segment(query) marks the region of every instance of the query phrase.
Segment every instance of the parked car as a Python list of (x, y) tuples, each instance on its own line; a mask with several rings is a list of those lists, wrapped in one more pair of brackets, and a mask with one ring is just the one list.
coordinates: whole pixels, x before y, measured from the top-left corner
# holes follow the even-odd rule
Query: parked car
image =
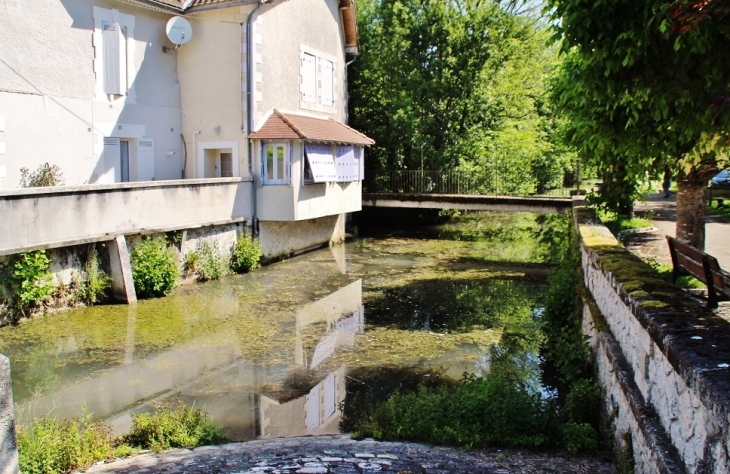
[(730, 186), (730, 170), (723, 170), (712, 178), (711, 183), (712, 187), (723, 186)]

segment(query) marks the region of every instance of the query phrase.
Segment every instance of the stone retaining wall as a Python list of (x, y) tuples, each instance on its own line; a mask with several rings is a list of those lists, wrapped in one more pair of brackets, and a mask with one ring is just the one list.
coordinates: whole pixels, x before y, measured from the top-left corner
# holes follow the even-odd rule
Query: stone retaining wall
[(573, 209), (580, 237), (585, 285), (589, 291), (584, 320), (584, 332), (589, 335), (599, 370), (599, 381), (604, 390), (604, 404), (608, 422), (613, 430), (615, 445), (634, 456), (635, 472), (650, 473), (659, 472), (730, 473), (730, 323), (718, 317), (673, 285), (659, 278), (653, 269), (623, 248), (597, 220), (593, 212), (577, 204)]

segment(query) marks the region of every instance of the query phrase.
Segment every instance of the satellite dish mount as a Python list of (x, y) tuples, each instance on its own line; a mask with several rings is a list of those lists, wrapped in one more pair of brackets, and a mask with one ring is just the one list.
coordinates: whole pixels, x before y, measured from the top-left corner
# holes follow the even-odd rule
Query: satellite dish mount
[[(192, 28), (188, 20), (180, 16), (176, 16), (169, 19), (166, 25), (166, 34), (169, 40), (175, 45), (174, 49), (177, 50), (182, 45), (187, 43), (192, 38)], [(171, 48), (164, 46), (162, 48), (164, 53), (167, 53)]]

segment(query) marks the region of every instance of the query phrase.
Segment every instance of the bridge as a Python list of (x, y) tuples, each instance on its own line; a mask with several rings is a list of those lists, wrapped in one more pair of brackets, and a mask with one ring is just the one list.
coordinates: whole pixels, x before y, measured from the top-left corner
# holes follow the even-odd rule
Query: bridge
[(576, 191), (568, 188), (549, 189), (540, 189), (533, 183), (529, 181), (508, 180), (494, 175), (476, 176), (466, 172), (454, 171), (447, 172), (431, 171), (392, 170), (368, 172), (363, 187), (362, 207), (438, 209), (445, 209), (553, 213), (564, 213), (570, 210), (572, 201), (570, 195)]

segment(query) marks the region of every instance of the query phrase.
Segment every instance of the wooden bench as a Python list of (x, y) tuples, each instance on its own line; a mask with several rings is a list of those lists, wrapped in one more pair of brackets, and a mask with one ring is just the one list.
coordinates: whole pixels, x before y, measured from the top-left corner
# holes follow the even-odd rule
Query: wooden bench
[(707, 285), (707, 308), (717, 308), (720, 300), (730, 300), (730, 275), (721, 269), (716, 258), (679, 241), (672, 237), (666, 235), (673, 264), (672, 280), (674, 284), (680, 276), (685, 275), (693, 276)]

